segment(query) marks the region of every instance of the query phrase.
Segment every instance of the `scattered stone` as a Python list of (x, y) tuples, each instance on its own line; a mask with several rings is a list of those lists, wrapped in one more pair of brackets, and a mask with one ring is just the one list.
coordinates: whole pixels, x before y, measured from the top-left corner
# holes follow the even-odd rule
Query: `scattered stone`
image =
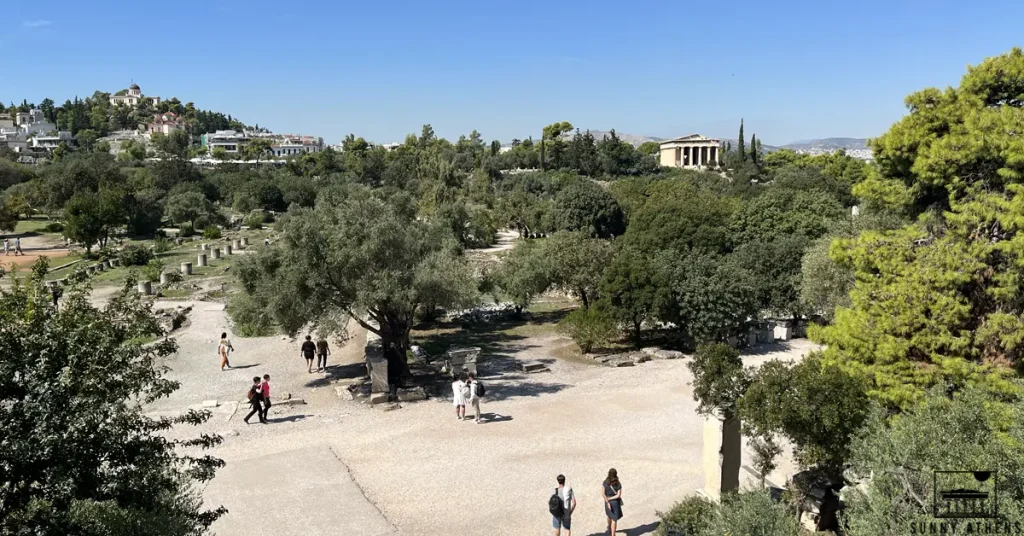
[(284, 406), (299, 405), (306, 405), (304, 399), (298, 398), (288, 398), (290, 399), (281, 400), (273, 403), (274, 406), (279, 406), (286, 405)]
[(523, 372), (528, 373), (546, 372), (550, 372), (550, 370), (545, 364), (538, 361), (528, 361), (524, 362), (520, 362), (520, 366)]
[(412, 387), (414, 388), (405, 389), (399, 388), (397, 391), (397, 397), (400, 402), (407, 402), (424, 400), (428, 397), (423, 387)]
[(279, 399), (283, 401), (283, 400), (287, 400), (292, 398), (292, 395), (288, 392), (281, 392), (279, 395)]
[(680, 359), (685, 357), (684, 352), (673, 350), (666, 350), (655, 347), (642, 348), (641, 352), (649, 356), (653, 359)]
[(239, 432), (235, 430), (224, 430), (226, 431), (219, 432), (218, 435), (223, 436), (221, 437), (238, 436)]
[(398, 409), (401, 409), (401, 405), (397, 403), (390, 403), (392, 404), (387, 404), (381, 407), (382, 412), (383, 411), (390, 411)]
[(343, 386), (360, 385), (367, 380), (364, 378), (343, 378), (334, 380), (333, 384)]
[(614, 362), (613, 366), (618, 367), (630, 367), (634, 366), (634, 362), (633, 361), (628, 359), (618, 361)]
[(372, 404), (376, 404), (387, 403), (389, 398), (388, 393), (371, 393), (368, 401)]
[(219, 405), (217, 400), (204, 400), (202, 403), (202, 407), (207, 408), (213, 408), (218, 406)]

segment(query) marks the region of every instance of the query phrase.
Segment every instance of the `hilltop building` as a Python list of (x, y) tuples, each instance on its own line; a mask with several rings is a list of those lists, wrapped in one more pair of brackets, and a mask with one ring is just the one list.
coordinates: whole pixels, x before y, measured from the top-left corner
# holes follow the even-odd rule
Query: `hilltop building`
[(694, 169), (701, 169), (712, 164), (717, 165), (721, 163), (722, 140), (707, 137), (697, 134), (688, 135), (660, 142), (660, 166)]
[(143, 100), (147, 100), (154, 106), (159, 105), (161, 101), (160, 97), (156, 96), (144, 96), (141, 91), (140, 86), (134, 83), (127, 89), (119, 91), (110, 97), (110, 104), (115, 106), (122, 105), (126, 105), (132, 107), (137, 107)]
[(184, 128), (184, 121), (176, 114), (172, 112), (168, 112), (161, 114), (154, 114), (153, 121), (146, 125), (140, 125), (143, 129), (151, 135), (157, 133), (168, 135), (172, 132)]
[(268, 139), (271, 143), (270, 150), (274, 157), (281, 158), (322, 151), (325, 146), (322, 138), (312, 136), (285, 134), (275, 134), (267, 132), (257, 132), (225, 130), (201, 135), (201, 143), (211, 154), (215, 148), (222, 148), (226, 153), (235, 154), (252, 139), (257, 138)]

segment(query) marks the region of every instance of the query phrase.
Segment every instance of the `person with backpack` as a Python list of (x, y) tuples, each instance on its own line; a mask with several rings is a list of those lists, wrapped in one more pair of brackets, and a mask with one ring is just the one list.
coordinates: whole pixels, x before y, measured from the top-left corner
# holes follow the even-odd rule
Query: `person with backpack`
[(565, 475), (558, 475), (556, 479), (558, 485), (553, 494), (549, 499), (549, 511), (552, 515), (552, 525), (555, 530), (555, 536), (561, 536), (561, 530), (563, 527), (566, 531), (565, 536), (571, 536), (571, 516), (576, 507), (576, 500), (572, 488), (565, 485)]
[(247, 394), (248, 401), (251, 407), (251, 410), (243, 420), (247, 424), (249, 424), (249, 420), (254, 414), (259, 416), (260, 422), (266, 424), (267, 422), (264, 417), (262, 409), (262, 403), (263, 399), (261, 383), (259, 375), (253, 378), (253, 384)]
[(261, 386), (261, 393), (263, 400), (263, 409), (261, 415), (261, 419), (263, 422), (267, 422), (267, 416), (271, 407), (270, 390), (270, 386), (269, 382), (270, 378), (269, 374), (264, 374)]
[(475, 412), (475, 421), (478, 425), (481, 421), (480, 402), (485, 393), (485, 389), (482, 383), (477, 379), (473, 373), (468, 374), (468, 382), (470, 394), (469, 402)]

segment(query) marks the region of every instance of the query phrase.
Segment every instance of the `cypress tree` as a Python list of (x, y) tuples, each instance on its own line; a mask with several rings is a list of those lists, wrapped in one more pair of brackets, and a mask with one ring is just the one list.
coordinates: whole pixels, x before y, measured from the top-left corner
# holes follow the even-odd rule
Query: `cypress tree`
[(741, 117), (741, 126), (740, 124), (738, 143), (737, 150), (740, 160), (742, 161), (746, 159), (746, 155), (744, 137), (744, 129), (743, 120)]
[(756, 138), (756, 134), (752, 134), (750, 145), (750, 150), (751, 162), (756, 166), (758, 163), (757, 158), (758, 160), (758, 155), (756, 145), (757, 141)]

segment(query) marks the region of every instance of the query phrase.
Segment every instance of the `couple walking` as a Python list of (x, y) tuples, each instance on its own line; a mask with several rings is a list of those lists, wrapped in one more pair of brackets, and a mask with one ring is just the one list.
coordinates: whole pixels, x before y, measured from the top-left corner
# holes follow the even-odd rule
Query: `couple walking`
[(482, 383), (480, 383), (472, 373), (468, 374), (463, 373), (452, 383), (453, 395), (453, 403), (456, 412), (457, 420), (465, 420), (467, 400), (474, 409), (475, 413), (475, 421), (478, 425), (481, 421), (480, 402), (485, 393), (485, 389)]
[[(14, 252), (15, 256), (24, 255), (23, 250), (22, 252), (20, 237), (16, 237), (14, 244)], [(11, 249), (11, 244), (9, 238), (4, 238), (3, 243), (4, 255), (6, 256), (10, 253)]]
[[(571, 536), (571, 518), (577, 504), (572, 488), (565, 485), (566, 479), (564, 475), (558, 475), (556, 479), (558, 486), (549, 500), (548, 507), (552, 517), (552, 525), (555, 531), (555, 536), (561, 536), (561, 529), (565, 529), (565, 536)], [(602, 496), (604, 500), (609, 534), (614, 536), (617, 531), (617, 522), (622, 516), (622, 486), (618, 479), (616, 470), (612, 467), (602, 485)]]
[(249, 420), (254, 414), (258, 414), (259, 421), (264, 424), (268, 424), (267, 415), (271, 406), (269, 377), (269, 374), (265, 374), (261, 380), (259, 376), (253, 377), (253, 383), (246, 396), (252, 409), (244, 419), (245, 424), (249, 424)]

